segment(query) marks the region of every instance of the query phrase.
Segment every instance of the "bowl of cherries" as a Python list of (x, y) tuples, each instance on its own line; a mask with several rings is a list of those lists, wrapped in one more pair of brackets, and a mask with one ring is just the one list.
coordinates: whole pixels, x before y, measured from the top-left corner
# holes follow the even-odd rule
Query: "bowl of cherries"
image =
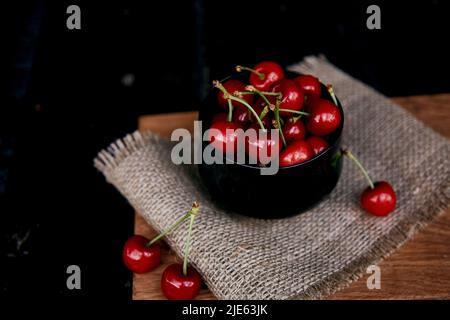
[[(213, 129), (203, 144), (203, 151), (211, 145), (226, 158), (222, 163), (200, 163), (199, 174), (211, 197), (221, 206), (244, 215), (261, 218), (282, 218), (303, 212), (317, 204), (334, 189), (340, 176), (342, 159), (340, 149), (344, 118), (342, 106), (333, 91), (332, 86), (323, 84), (315, 76), (290, 73), (274, 62), (267, 61), (256, 64), (253, 68), (237, 66), (234, 74), (220, 81), (214, 81), (212, 89), (200, 106), (199, 115), (203, 128)], [(245, 132), (250, 129), (256, 130), (257, 134), (253, 139), (245, 139), (244, 147), (246, 152), (245, 161), (236, 161), (235, 154), (230, 154), (228, 150), (239, 150), (237, 133), (240, 129)], [(261, 161), (263, 148), (268, 156), (278, 155), (278, 169), (275, 174), (261, 175), (261, 168), (271, 164)]]

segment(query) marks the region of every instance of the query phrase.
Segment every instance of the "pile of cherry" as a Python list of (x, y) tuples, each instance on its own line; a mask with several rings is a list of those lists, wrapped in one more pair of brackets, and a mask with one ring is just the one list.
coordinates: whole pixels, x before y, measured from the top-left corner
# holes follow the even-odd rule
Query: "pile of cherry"
[[(220, 106), (228, 112), (220, 113), (213, 118), (211, 128), (215, 129), (209, 138), (214, 147), (229, 155), (229, 150), (236, 150), (238, 137), (232, 130), (242, 129), (246, 130), (251, 128), (257, 130), (257, 139), (246, 140), (246, 150), (250, 158), (256, 159), (258, 163), (263, 151), (269, 158), (274, 151), (279, 153), (279, 167), (285, 167), (304, 162), (325, 151), (329, 146), (326, 137), (339, 128), (342, 118), (331, 85), (328, 89), (335, 103), (321, 98), (321, 85), (318, 79), (311, 75), (301, 75), (293, 79), (287, 79), (282, 67), (275, 62), (267, 61), (258, 64), (253, 68), (239, 66), (235, 67), (238, 72), (245, 70), (250, 72), (249, 85), (238, 80), (232, 79), (222, 83), (214, 80), (214, 86), (219, 90), (217, 99)], [(268, 131), (267, 136), (259, 137), (259, 130), (269, 130), (274, 128), (279, 132), (278, 137), (273, 137)]]
[[(246, 139), (246, 151), (249, 157), (259, 161), (262, 151), (270, 158), (272, 152), (279, 152), (279, 167), (287, 167), (307, 161), (325, 151), (330, 147), (326, 138), (340, 127), (342, 120), (342, 116), (331, 84), (326, 86), (328, 92), (333, 102), (321, 98), (322, 88), (319, 79), (311, 75), (300, 75), (293, 79), (286, 79), (283, 68), (278, 64), (271, 61), (264, 61), (251, 68), (240, 66), (236, 66), (236, 71), (241, 72), (245, 70), (250, 73), (248, 85), (234, 78), (223, 83), (216, 80), (212, 83), (219, 91), (217, 97), (218, 104), (227, 112), (217, 113), (211, 122), (210, 131), (209, 140), (213, 146), (224, 154), (230, 155), (228, 150), (237, 151), (238, 129), (255, 129), (257, 133), (265, 130), (274, 129), (279, 131), (278, 138), (274, 138), (269, 131), (253, 140)], [(365, 169), (351, 151), (342, 149), (338, 156), (344, 155), (351, 159), (361, 170), (368, 182), (369, 186), (361, 195), (361, 205), (367, 211), (377, 216), (386, 216), (396, 208), (396, 195), (394, 190), (388, 182), (382, 181), (374, 183)]]

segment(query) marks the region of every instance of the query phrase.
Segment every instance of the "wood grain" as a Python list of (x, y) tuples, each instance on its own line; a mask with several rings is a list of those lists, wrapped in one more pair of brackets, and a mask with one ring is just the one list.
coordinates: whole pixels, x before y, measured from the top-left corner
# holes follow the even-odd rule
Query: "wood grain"
[[(348, 287), (329, 297), (329, 299), (450, 299), (450, 209), (448, 209), (413, 239), (407, 243), (388, 258), (379, 264), (381, 271), (381, 289), (368, 290), (366, 283), (368, 275), (353, 283)], [(450, 94), (433, 95), (392, 98), (397, 103), (438, 132), (443, 135), (450, 138)], [(162, 272), (166, 266), (177, 259), (169, 247), (164, 246), (163, 263), (157, 270), (147, 274), (134, 276), (133, 287), (133, 299), (165, 299), (160, 290), (160, 280)], [(174, 128), (187, 128), (192, 131), (194, 120), (198, 117), (196, 112), (144, 116), (139, 119), (139, 129), (156, 131), (167, 138)], [(136, 234), (142, 234), (151, 237), (155, 234), (152, 228), (136, 213), (135, 228)], [(216, 299), (205, 287), (197, 299)]]

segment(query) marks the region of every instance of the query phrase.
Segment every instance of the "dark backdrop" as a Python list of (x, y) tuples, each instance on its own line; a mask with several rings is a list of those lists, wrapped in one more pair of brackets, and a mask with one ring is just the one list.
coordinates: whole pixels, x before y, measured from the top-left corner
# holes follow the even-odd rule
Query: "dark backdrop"
[[(135, 127), (138, 114), (193, 110), (208, 88), (211, 80), (228, 74), (236, 64), (251, 65), (263, 59), (273, 59), (285, 65), (299, 61), (305, 55), (323, 53), (335, 64), (389, 96), (424, 94), (448, 91), (450, 87), (448, 38), (450, 29), (448, 5), (443, 0), (425, 1), (269, 1), (173, 1), (54, 1), (34, 0), (2, 3), (2, 64), (0, 122), (0, 191), (1, 265), (6, 267), (0, 276), (0, 287), (5, 295), (28, 294), (40, 297), (51, 295), (92, 297), (96, 296), (129, 297), (131, 276), (121, 264), (121, 245), (133, 231), (133, 211), (125, 201), (92, 167), (92, 160), (98, 150)], [(82, 269), (82, 291), (75, 292), (65, 289), (66, 266), (77, 263)], [(382, 30), (366, 29), (366, 9), (369, 4), (378, 4), (381, 8)], [(66, 9), (71, 3), (81, 6), (81, 30), (68, 30)]]

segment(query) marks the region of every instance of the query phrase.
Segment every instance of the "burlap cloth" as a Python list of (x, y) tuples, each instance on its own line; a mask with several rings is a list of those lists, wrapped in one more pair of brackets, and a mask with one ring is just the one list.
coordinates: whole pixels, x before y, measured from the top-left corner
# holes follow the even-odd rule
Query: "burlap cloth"
[[(289, 70), (317, 75), (324, 83), (332, 83), (345, 109), (345, 123), (343, 145), (350, 147), (367, 167), (375, 180), (385, 179), (392, 183), (397, 193), (398, 203), (396, 211), (384, 218), (378, 218), (361, 211), (358, 197), (367, 184), (358, 169), (350, 161), (344, 161), (343, 173), (337, 186), (329, 198), (313, 209), (303, 214), (286, 219), (270, 220), (253, 219), (217, 209), (201, 186), (193, 166), (172, 164), (170, 158), (170, 143), (151, 133), (140, 134), (136, 132), (113, 144), (98, 155), (95, 165), (105, 176), (129, 201), (156, 230), (163, 230), (188, 210), (195, 199), (201, 203), (201, 212), (194, 226), (190, 261), (198, 270), (215, 296), (222, 299), (265, 299), (320, 298), (332, 293), (360, 277), (369, 265), (377, 263), (412, 237), (414, 233), (446, 208), (450, 198), (450, 143), (415, 119), (405, 111), (374, 90), (339, 70), (323, 58), (309, 57)], [(166, 239), (177, 255), (181, 256), (187, 228), (187, 223)], [(267, 186), (261, 189), (262, 202), (270, 199), (270, 190)], [(272, 199), (282, 203), (283, 199)]]

